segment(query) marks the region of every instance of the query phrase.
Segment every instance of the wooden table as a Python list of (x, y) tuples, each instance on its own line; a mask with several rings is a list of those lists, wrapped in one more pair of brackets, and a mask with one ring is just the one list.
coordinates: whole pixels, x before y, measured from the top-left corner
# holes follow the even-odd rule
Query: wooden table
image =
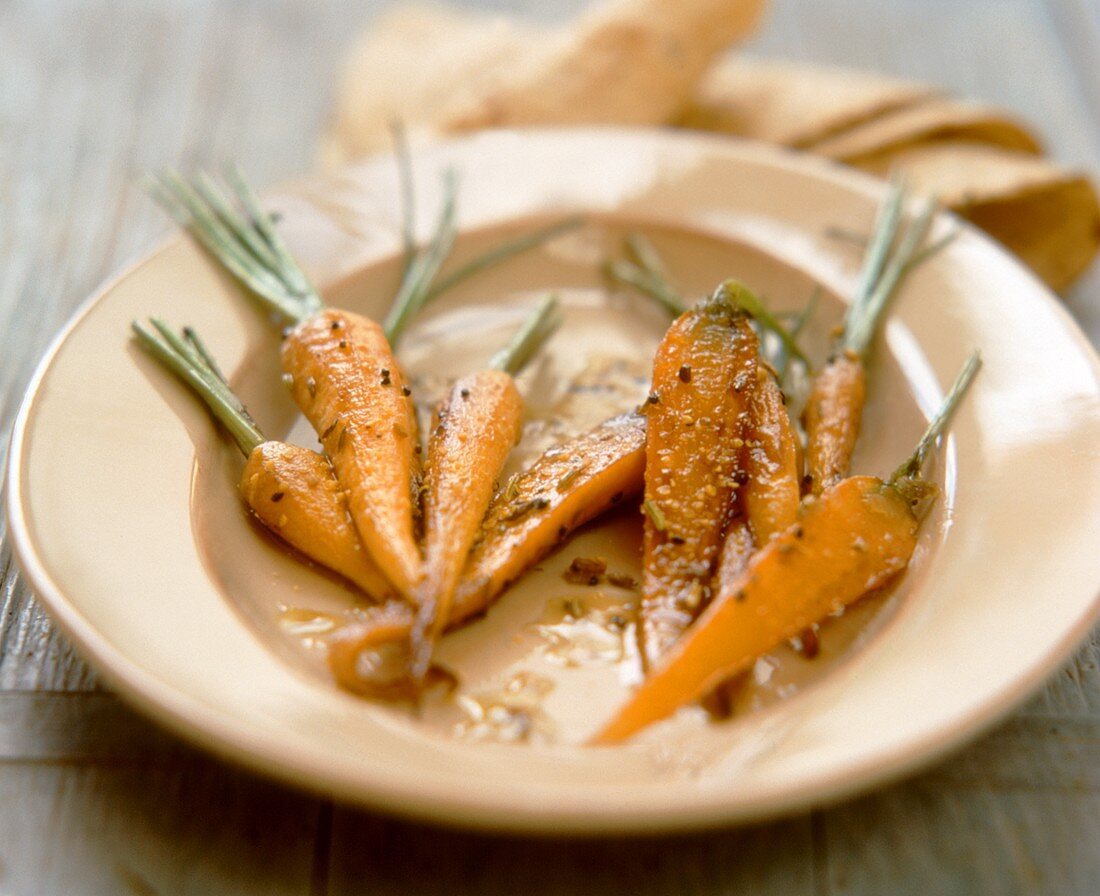
[[(1038, 696), (992, 733), (929, 773), (848, 803), (763, 827), (682, 837), (616, 842), (529, 841), (442, 831), (369, 815), (282, 788), (199, 754), (137, 716), (99, 686), (21, 582), (4, 547), (0, 567), (0, 894), (246, 894), (592, 893), (917, 894), (1097, 893), (1100, 877), (1100, 632)], [(379, 3), (295, 0), (8, 0), (0, 5), (0, 429), (6, 434), (26, 381), (52, 334), (100, 281), (156, 242), (168, 229), (137, 183), (143, 173), (164, 165), (239, 159), (261, 185), (308, 170), (342, 46)], [(1100, 10), (1092, 0), (779, 0), (753, 51), (872, 68), (940, 82), (964, 95), (1004, 104), (1039, 126), (1057, 157), (1100, 173)], [(1068, 301), (1094, 340), (1100, 340), (1100, 271), (1095, 270)], [(559, 15), (579, 7), (579, 0), (526, 1), (518, 6)]]

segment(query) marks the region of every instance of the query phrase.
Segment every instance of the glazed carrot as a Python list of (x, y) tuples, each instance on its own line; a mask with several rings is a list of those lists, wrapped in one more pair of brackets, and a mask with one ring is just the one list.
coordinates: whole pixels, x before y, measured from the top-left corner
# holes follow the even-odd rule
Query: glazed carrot
[[(233, 199), (228, 198), (210, 178), (201, 175), (192, 186), (173, 174), (162, 175), (154, 194), (178, 221), (266, 306), (294, 324), (287, 334), (281, 354), (295, 400), (320, 436), (348, 498), (348, 506), (362, 542), (395, 587), (408, 598), (420, 573), (420, 556), (413, 532), (413, 495), (419, 491), (419, 465), (415, 412), (392, 348), (411, 319), (441, 288), (432, 286), (456, 238), (454, 176), (449, 171), (445, 181), (445, 202), (435, 234), (423, 251), (409, 250), (405, 272), (384, 328), (362, 316), (345, 311), (325, 310), (321, 299), (287, 249), (254, 194), (237, 172), (229, 171)], [(472, 262), (450, 278), (448, 284), (547, 239), (565, 228), (559, 225), (500, 248), (479, 266)]]
[[(462, 574), (446, 624), (449, 629), (484, 612), (497, 597), (577, 528), (611, 509), (625, 504), (642, 491), (646, 421), (640, 414), (622, 414), (591, 430), (547, 451), (526, 470), (516, 475), (493, 500)], [(381, 616), (373, 616), (361, 625), (345, 627), (330, 639), (329, 664), (338, 682), (352, 690), (362, 690), (363, 684), (358, 680), (359, 654), (373, 647), (410, 636), (416, 613), (408, 603), (396, 602)]]
[(745, 315), (736, 309), (729, 295), (742, 287), (733, 283), (720, 286), (713, 296), (677, 318), (667, 331), (655, 355), (646, 442), (643, 561), (643, 595), (639, 628), (641, 651), (648, 665), (656, 662), (679, 636), (706, 600), (709, 580), (717, 561), (739, 475), (743, 475), (742, 457), (750, 397), (757, 385), (758, 340)]
[(652, 671), (635, 694), (592, 741), (597, 744), (617, 743), (701, 696), (728, 677), (748, 668), (756, 658), (809, 626), (886, 583), (906, 568), (914, 549), (921, 518), (938, 490), (919, 476), (924, 457), (942, 431), (977, 370), (979, 363), (976, 355), (970, 359), (913, 454), (887, 482), (871, 476), (853, 476), (830, 487), (807, 505), (800, 520), (757, 552), (741, 575), (727, 584), (689, 632)]
[(843, 478), (849, 470), (851, 458), (859, 434), (866, 393), (866, 376), (863, 362), (854, 351), (846, 351), (832, 357), (813, 379), (810, 392), (803, 410), (802, 423), (807, 436), (806, 461), (811, 492), (816, 494)]
[(313, 315), (290, 331), (282, 346), (283, 364), (294, 400), (320, 437), (338, 480), (347, 493), (348, 509), (364, 546), (395, 587), (404, 595), (410, 595), (420, 574), (421, 559), (414, 532), (413, 491), (420, 474), (416, 415), (410, 391), (380, 325), (368, 319), (348, 312), (329, 309)]
[(776, 534), (788, 528), (796, 520), (800, 499), (800, 463), (798, 438), (794, 431), (780, 388), (773, 375), (762, 363), (757, 368), (757, 388), (750, 393), (748, 438), (746, 444), (746, 465), (748, 477), (740, 494), (755, 543), (763, 546)]
[(928, 200), (905, 232), (900, 237), (906, 195), (902, 186), (895, 181), (879, 213), (853, 298), (847, 312), (842, 335), (826, 365), (815, 376), (803, 412), (802, 420), (807, 439), (806, 460), (810, 489), (815, 495), (847, 475), (860, 428), (866, 392), (865, 359), (886, 308), (907, 274), (950, 240), (954, 234), (927, 248), (921, 249), (936, 209), (934, 201)]
[[(809, 363), (796, 338), (816, 305), (816, 293), (790, 330), (748, 289), (742, 287), (730, 292), (736, 304), (776, 339), (766, 363), (760, 364), (757, 372), (759, 388), (753, 392), (749, 402), (749, 424), (745, 462), (747, 480), (739, 492), (737, 517), (730, 525), (717, 570), (719, 580), (738, 571), (752, 553), (754, 537), (758, 545), (792, 523), (800, 498), (801, 444), (792, 426), (783, 395), (769, 364), (785, 371), (792, 356), (808, 367)], [(626, 238), (627, 259), (608, 263), (604, 270), (611, 280), (634, 287), (673, 314), (682, 314), (685, 309), (684, 301), (669, 282), (665, 267), (657, 251), (644, 236), (635, 232)], [(765, 354), (765, 342), (761, 340), (761, 354)]]
[(419, 685), (430, 665), (432, 651), (450, 614), (458, 580), (493, 495), (495, 484), (510, 452), (522, 433), (523, 402), (513, 378), (557, 327), (556, 300), (550, 296), (539, 305), (505, 349), (495, 355), (487, 368), (459, 378), (436, 411), (429, 445), (424, 508), (425, 538), (423, 575), (412, 596), (419, 609), (412, 637), (411, 678)]
[(363, 548), (357, 532), (348, 520), (345, 495), (325, 457), (314, 451), (282, 442), (266, 441), (251, 451), (240, 479), (239, 488), (242, 498), (260, 522), (285, 541), (324, 566), (339, 573), (377, 600), (394, 593), (386, 577)]
[(132, 328), (144, 347), (189, 386), (227, 428), (247, 459), (239, 484), (242, 499), (263, 525), (306, 556), (343, 576), (374, 598), (381, 599), (394, 593), (392, 587), (362, 547), (355, 529), (348, 520), (345, 500), (326, 459), (318, 453), (297, 446), (266, 440), (231, 390), (195, 333), (187, 330), (182, 340), (160, 321), (152, 321), (156, 333), (135, 322)]

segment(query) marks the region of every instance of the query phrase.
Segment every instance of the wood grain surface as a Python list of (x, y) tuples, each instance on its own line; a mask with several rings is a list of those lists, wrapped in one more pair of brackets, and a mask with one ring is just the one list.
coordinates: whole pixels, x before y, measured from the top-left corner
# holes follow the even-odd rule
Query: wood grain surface
[[(444, 831), (362, 813), (281, 788), (200, 754), (154, 727), (106, 692), (54, 628), (14, 570), (0, 521), (0, 896), (39, 894), (429, 894), (522, 893), (723, 894), (1094, 894), (1100, 871), (1100, 632), (1040, 694), (1002, 726), (930, 772), (856, 800), (767, 826), (689, 836), (621, 841), (528, 840)], [(384, 5), (360, 0), (9, 0), (0, 4), (0, 452), (32, 369), (55, 331), (99, 282), (157, 241), (168, 227), (140, 189), (141, 175), (159, 166), (239, 160), (259, 185), (309, 170), (340, 53), (352, 33)], [(965, 96), (1005, 105), (1037, 125), (1055, 157), (1100, 175), (1100, 8), (1092, 0), (777, 0), (751, 52), (871, 68), (937, 82)], [(1096, 268), (1066, 301), (1096, 343), (1100, 340), (1100, 271)], [(581, 7), (582, 0), (477, 3), (552, 19)]]

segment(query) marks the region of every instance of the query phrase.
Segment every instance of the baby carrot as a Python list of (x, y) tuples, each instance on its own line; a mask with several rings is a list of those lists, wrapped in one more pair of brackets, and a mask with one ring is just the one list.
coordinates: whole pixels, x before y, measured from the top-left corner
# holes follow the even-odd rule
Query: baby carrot
[(412, 593), (419, 610), (412, 637), (411, 678), (420, 684), (429, 667), (432, 651), (449, 616), (460, 574), (493, 495), (494, 485), (522, 431), (523, 402), (513, 378), (557, 327), (556, 300), (550, 296), (538, 306), (505, 349), (495, 355), (487, 368), (459, 378), (436, 412), (429, 444), (424, 510), (425, 536), (423, 576)]
[[(497, 597), (576, 529), (610, 509), (623, 506), (642, 491), (646, 421), (640, 414), (624, 414), (610, 419), (592, 430), (548, 450), (528, 468), (514, 477), (494, 498), (464, 568), (445, 624), (449, 629), (484, 612)], [(416, 611), (407, 602), (388, 603), (384, 614), (372, 614), (364, 623), (339, 630), (329, 642), (329, 664), (338, 682), (354, 692), (364, 689), (358, 656), (377, 646), (410, 637)]]
[(934, 201), (926, 202), (906, 231), (901, 235), (905, 198), (904, 188), (895, 181), (879, 213), (854, 295), (846, 315), (842, 336), (826, 364), (815, 376), (803, 412), (802, 422), (807, 437), (806, 462), (811, 492), (817, 494), (847, 475), (860, 428), (866, 389), (865, 360), (886, 308), (907, 274), (949, 241), (955, 234), (922, 250), (922, 244), (929, 231), (936, 208)]
[(132, 328), (141, 343), (155, 358), (179, 376), (208, 406), (214, 415), (228, 429), (247, 460), (239, 482), (243, 501), (269, 530), (308, 557), (345, 577), (371, 596), (379, 600), (394, 593), (388, 581), (361, 546), (358, 535), (348, 520), (343, 494), (326, 459), (318, 453), (297, 446), (266, 440), (223, 378), (198, 337), (188, 329), (182, 339), (160, 321), (152, 321), (154, 332), (135, 321)]
[(420, 554), (414, 532), (413, 484), (419, 480), (417, 423), (411, 393), (381, 327), (369, 319), (348, 312), (329, 309), (313, 315), (291, 330), (282, 346), (282, 358), (294, 400), (320, 436), (337, 478), (347, 492), (348, 508), (364, 546), (395, 587), (404, 595), (410, 595), (420, 573)]
[[(232, 200), (209, 178), (201, 175), (192, 186), (173, 174), (164, 174), (155, 186), (155, 196), (213, 257), (250, 289), (257, 299), (294, 325), (286, 334), (282, 356), (294, 398), (320, 436), (348, 498), (348, 506), (362, 542), (395, 587), (408, 598), (420, 573), (420, 556), (413, 532), (413, 495), (419, 492), (418, 440), (413, 406), (392, 348), (415, 313), (442, 289), (432, 286), (456, 238), (454, 176), (449, 171), (445, 183), (445, 202), (435, 234), (421, 252), (409, 251), (404, 276), (384, 327), (348, 311), (328, 310), (276, 232), (274, 225), (238, 172), (229, 171)], [(491, 257), (470, 263), (449, 278), (447, 285), (562, 232), (563, 224), (494, 249)]]
[(723, 284), (711, 297), (677, 318), (666, 332), (655, 357), (647, 425), (644, 510), (643, 587), (639, 633), (643, 656), (649, 665), (656, 663), (706, 603), (709, 580), (717, 561), (739, 475), (743, 475), (742, 456), (750, 395), (757, 385), (758, 340), (745, 315), (735, 308), (729, 294), (741, 288), (736, 284)]
[(729, 582), (692, 628), (649, 675), (636, 693), (592, 741), (596, 744), (617, 743), (704, 694), (730, 676), (748, 668), (756, 658), (811, 625), (884, 584), (906, 568), (915, 546), (920, 521), (937, 489), (919, 476), (926, 453), (941, 433), (981, 363), (975, 354), (968, 362), (911, 457), (886, 482), (871, 476), (855, 476), (834, 484), (807, 505), (801, 519), (758, 551), (740, 576)]

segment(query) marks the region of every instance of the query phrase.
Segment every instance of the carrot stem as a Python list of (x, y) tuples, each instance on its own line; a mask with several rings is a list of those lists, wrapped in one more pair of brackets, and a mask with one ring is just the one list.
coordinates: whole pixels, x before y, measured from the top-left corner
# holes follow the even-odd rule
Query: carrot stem
[(760, 298), (743, 284), (735, 280), (726, 280), (720, 288), (728, 293), (731, 302), (757, 321), (765, 328), (774, 332), (787, 352), (803, 363), (809, 370), (811, 366), (808, 358), (798, 345), (792, 334), (764, 304)]
[(929, 423), (914, 451), (894, 472), (888, 481), (892, 486), (904, 479), (919, 478), (928, 452), (945, 429), (981, 366), (980, 352), (975, 351), (970, 355), (947, 394), (940, 408)]
[(401, 197), (401, 205), (402, 239), (404, 251), (404, 275), (408, 272), (416, 256), (415, 223), (415, 195), (411, 156), (405, 126), (401, 119), (395, 119), (391, 124)]
[(560, 325), (561, 318), (556, 297), (552, 295), (544, 298), (532, 313), (527, 316), (521, 326), (506, 345), (491, 358), (489, 368), (503, 371), (513, 376), (517, 375), (545, 342), (550, 338)]
[(635, 232), (627, 235), (625, 242), (628, 259), (609, 262), (605, 267), (605, 273), (612, 280), (633, 287), (662, 305), (671, 316), (678, 316), (686, 311), (688, 306), (682, 296), (672, 287), (665, 266), (653, 244), (641, 233)]
[(263, 304), (293, 322), (303, 321), (322, 307), (321, 299), (282, 244), (269, 217), (262, 209), (238, 173), (232, 174), (238, 201), (244, 210), (237, 211), (207, 176), (202, 176), (193, 186), (175, 172), (166, 171), (149, 185), (152, 195), (202, 246), (253, 292)]
[(151, 322), (155, 333), (137, 321), (132, 322), (131, 327), (142, 346), (192, 388), (232, 436), (240, 449), (247, 456), (266, 440), (239, 400), (224, 381), (205, 361), (205, 349), (199, 350), (178, 336), (162, 321), (155, 319)]
[[(822, 293), (821, 286), (816, 285), (806, 305), (794, 320), (789, 329), (790, 338), (796, 341), (803, 330), (815, 313)], [(785, 380), (790, 365), (791, 353), (782, 341), (773, 359), (781, 383)]]
[(466, 279), (494, 265), (530, 249), (535, 248), (562, 234), (580, 226), (585, 222), (585, 217), (578, 215), (572, 215), (494, 247), (470, 260), (445, 276), (438, 279), (428, 290), (421, 307)]
[(898, 245), (869, 294), (865, 298), (858, 296), (852, 305), (858, 309), (850, 328), (846, 327), (843, 348), (855, 352), (860, 358), (864, 357), (876, 330), (880, 319), (888, 304), (907, 273), (916, 268), (914, 262), (920, 252), (921, 246), (928, 232), (937, 207), (934, 199), (928, 199), (901, 238)]
[(391, 345), (396, 344), (410, 321), (426, 302), (431, 284), (454, 244), (457, 234), (455, 219), (456, 211), (457, 173), (452, 169), (447, 169), (444, 173), (444, 201), (433, 237), (424, 249), (420, 251), (408, 266), (383, 326), (385, 334)]

